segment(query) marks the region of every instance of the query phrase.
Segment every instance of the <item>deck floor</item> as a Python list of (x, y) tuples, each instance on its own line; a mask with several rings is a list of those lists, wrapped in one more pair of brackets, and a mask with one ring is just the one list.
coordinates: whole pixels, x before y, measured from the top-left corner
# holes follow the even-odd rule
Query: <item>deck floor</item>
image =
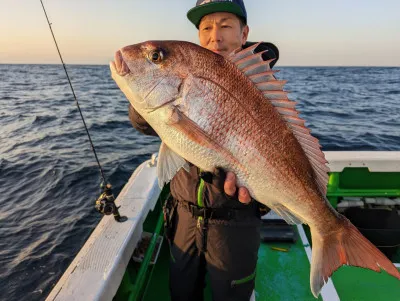
[[(323, 300), (321, 296), (317, 299), (314, 298), (310, 290), (309, 276), (310, 270), (310, 265), (300, 237), (296, 243), (262, 243), (259, 250), (259, 261), (257, 269), (256, 284), (255, 293), (257, 301), (308, 301)], [(364, 301), (375, 300), (396, 301), (400, 300), (400, 281), (390, 276), (384, 272), (379, 273), (359, 268), (343, 266), (332, 277), (334, 285), (341, 300), (348, 301)], [(152, 278), (146, 290), (145, 296), (142, 300), (169, 300), (168, 277), (169, 251), (167, 244), (163, 244), (157, 265), (155, 266)], [(211, 300), (211, 295), (209, 287), (206, 287), (206, 301)], [(287, 249), (287, 252), (279, 251), (272, 249), (274, 247)]]
[[(302, 243), (300, 238), (294, 243), (261, 243), (258, 254), (259, 256), (257, 269), (256, 286), (255, 290), (257, 301), (289, 301), (300, 300), (309, 301), (322, 300), (322, 298), (315, 299), (311, 292), (309, 281), (310, 265)], [(286, 252), (274, 250), (273, 248), (279, 248), (289, 250)]]

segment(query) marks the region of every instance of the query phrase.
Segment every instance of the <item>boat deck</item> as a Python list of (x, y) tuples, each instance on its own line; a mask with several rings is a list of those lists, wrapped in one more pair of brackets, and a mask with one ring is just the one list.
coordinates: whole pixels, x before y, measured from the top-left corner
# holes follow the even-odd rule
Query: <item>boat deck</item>
[[(259, 256), (257, 268), (255, 295), (257, 301), (266, 300), (316, 300), (311, 292), (309, 280), (310, 266), (302, 241), (299, 236), (296, 243), (261, 243), (258, 254)], [(287, 252), (278, 250), (278, 249), (287, 250)], [(323, 300), (320, 295), (318, 300)]]
[[(290, 301), (299, 300), (303, 301), (326, 300), (356, 300), (360, 301), (379, 300), (391, 301), (400, 300), (400, 282), (384, 272), (378, 273), (360, 268), (344, 266), (334, 273), (332, 280), (326, 284), (322, 293), (317, 300), (311, 293), (309, 280), (310, 270), (310, 265), (305, 248), (309, 245), (303, 243), (300, 235), (295, 243), (261, 243), (259, 250), (259, 259), (257, 269), (255, 296), (256, 301)], [(143, 300), (149, 301), (156, 300), (169, 300), (168, 276), (169, 252), (168, 246), (165, 242), (161, 249), (157, 264), (153, 270), (151, 279), (144, 291)], [(211, 300), (211, 293), (209, 287), (206, 287), (206, 295), (205, 300)]]
[[(310, 270), (310, 266), (305, 249), (309, 246), (307, 241), (305, 245), (299, 237), (295, 244), (282, 243), (262, 244), (259, 250), (259, 262), (257, 270), (256, 287), (256, 301), (271, 300), (302, 300), (306, 301), (316, 300), (311, 293), (309, 280)], [(343, 266), (333, 274), (331, 280), (325, 286), (318, 300), (358, 300), (362, 301), (375, 300), (385, 300), (390, 301), (400, 300), (400, 282), (396, 279), (385, 272), (379, 273), (365, 269), (348, 266)], [(288, 249), (288, 252), (282, 252), (271, 249), (273, 247)]]

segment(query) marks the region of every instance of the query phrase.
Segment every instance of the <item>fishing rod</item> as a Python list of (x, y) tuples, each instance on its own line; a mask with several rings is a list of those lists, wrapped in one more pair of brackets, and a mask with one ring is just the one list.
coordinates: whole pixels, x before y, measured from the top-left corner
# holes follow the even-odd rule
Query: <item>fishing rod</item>
[(112, 192), (112, 186), (107, 181), (99, 160), (93, 143), (82, 112), (68, 73), (60, 51), (50, 22), (42, 0), (40, 0), (44, 13), (52, 35), (54, 41), (67, 78), (81, 118), (86, 132), (90, 143), (90, 145), (96, 160), (102, 180), (101, 187), (104, 191), (96, 201), (95, 206), (96, 210), (105, 215), (113, 214), (114, 218), (117, 222), (123, 222), (127, 220), (127, 217), (121, 216), (115, 203), (115, 198)]

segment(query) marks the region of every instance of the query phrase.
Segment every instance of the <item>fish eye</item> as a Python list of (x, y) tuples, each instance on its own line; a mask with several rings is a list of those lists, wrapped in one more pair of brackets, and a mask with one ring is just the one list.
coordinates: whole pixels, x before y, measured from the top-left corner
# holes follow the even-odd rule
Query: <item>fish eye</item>
[(158, 49), (157, 50), (151, 51), (149, 54), (149, 60), (156, 64), (160, 63), (163, 59), (164, 56), (162, 50)]

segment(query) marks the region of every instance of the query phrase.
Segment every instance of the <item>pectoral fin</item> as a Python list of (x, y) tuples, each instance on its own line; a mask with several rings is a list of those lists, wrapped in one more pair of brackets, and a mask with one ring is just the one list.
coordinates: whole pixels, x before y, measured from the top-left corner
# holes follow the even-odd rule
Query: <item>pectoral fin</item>
[[(248, 172), (243, 165), (238, 161), (230, 151), (223, 147), (193, 121), (180, 111), (177, 106), (170, 106), (165, 112), (164, 119), (165, 123), (172, 127), (174, 127), (186, 136), (191, 141), (198, 145), (220, 154), (221, 157), (226, 158), (246, 173)], [(160, 185), (169, 182), (176, 173), (184, 164), (185, 160), (173, 152), (163, 143), (160, 148), (160, 157), (162, 152), (169, 162), (165, 163), (166, 158), (160, 158), (159, 161), (161, 161), (160, 168), (163, 168), (158, 171)], [(169, 150), (162, 150), (166, 148)]]
[(207, 133), (201, 129), (198, 125), (182, 113), (179, 111), (177, 111), (179, 116), (177, 119), (180, 120), (172, 125), (175, 127), (186, 135), (186, 137), (197, 144), (207, 148), (218, 153), (223, 157), (226, 158), (240, 168), (245, 172), (247, 172), (245, 168), (235, 157), (231, 152), (222, 146), (216, 141)]

